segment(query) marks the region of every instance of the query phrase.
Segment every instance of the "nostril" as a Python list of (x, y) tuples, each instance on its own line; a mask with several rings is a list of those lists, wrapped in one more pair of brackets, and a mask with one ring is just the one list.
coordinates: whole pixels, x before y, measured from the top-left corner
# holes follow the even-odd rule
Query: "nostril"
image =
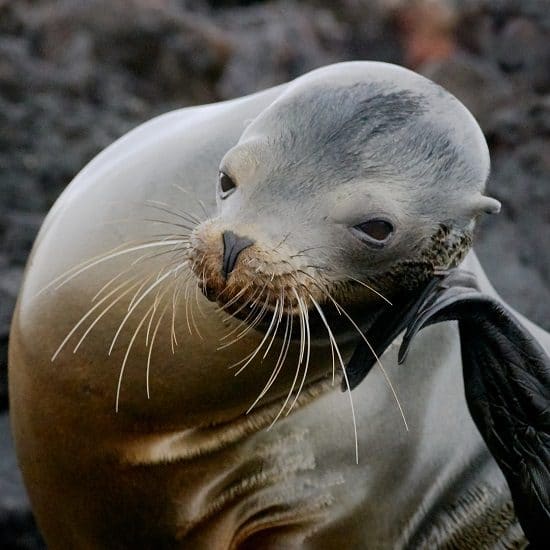
[(224, 231), (223, 236), (224, 250), (222, 264), (222, 276), (226, 279), (233, 270), (237, 261), (238, 257), (243, 250), (253, 245), (254, 241), (246, 237), (242, 237), (231, 231)]

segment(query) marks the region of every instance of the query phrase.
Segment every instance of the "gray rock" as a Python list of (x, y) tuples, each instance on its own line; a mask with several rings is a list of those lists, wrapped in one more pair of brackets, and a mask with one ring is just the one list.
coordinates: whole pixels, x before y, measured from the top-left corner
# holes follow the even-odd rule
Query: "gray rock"
[(1, 414), (0, 419), (0, 549), (5, 550), (33, 550), (46, 549), (35, 524), (20, 473), (18, 469), (9, 424), (8, 414)]

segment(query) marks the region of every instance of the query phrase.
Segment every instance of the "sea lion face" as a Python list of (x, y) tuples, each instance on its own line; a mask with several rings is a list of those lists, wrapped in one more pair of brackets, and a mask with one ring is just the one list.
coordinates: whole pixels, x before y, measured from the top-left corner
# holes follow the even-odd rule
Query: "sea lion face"
[(380, 299), (379, 293), (391, 295), (415, 285), (428, 272), (457, 263), (467, 251), (475, 218), (482, 211), (493, 211), (499, 203), (482, 195), (489, 166), (486, 144), (474, 119), (454, 97), (424, 78), (414, 74), (414, 85), (405, 86), (399, 82), (303, 82), (299, 81), (247, 126), (237, 145), (227, 152), (220, 165), (217, 185), (218, 215), (197, 227), (192, 237), (191, 260), (205, 295), (226, 305), (240, 293), (247, 300), (266, 300), (267, 308), (284, 303), (287, 309), (295, 309), (301, 298), (305, 305), (330, 300), (330, 295), (348, 301)]

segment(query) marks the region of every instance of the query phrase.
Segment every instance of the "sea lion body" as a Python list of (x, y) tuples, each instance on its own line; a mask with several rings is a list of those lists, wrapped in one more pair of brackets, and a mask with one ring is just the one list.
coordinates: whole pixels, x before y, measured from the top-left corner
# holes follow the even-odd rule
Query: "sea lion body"
[[(147, 200), (167, 209), (184, 201), (188, 211), (203, 217), (215, 210), (214, 186), (221, 159), (238, 143), (247, 125), (284, 93), (287, 84), (245, 98), (172, 112), (145, 124), (121, 138), (81, 171), (50, 212), (34, 246), (14, 317), (10, 342), (10, 404), (18, 456), (37, 520), (50, 548), (341, 548), (415, 548), (464, 539), (495, 546), (524, 540), (513, 515), (505, 482), (469, 416), (463, 396), (459, 339), (454, 322), (427, 328), (418, 337), (405, 366), (398, 367), (394, 346), (381, 359), (397, 390), (410, 430), (406, 430), (388, 384), (378, 368), (352, 393), (358, 434), (359, 465), (355, 463), (355, 442), (349, 396), (339, 390), (341, 367), (333, 378), (330, 340), (312, 335), (310, 369), (302, 396), (289, 416), (282, 415), (268, 431), (295, 375), (299, 342), (293, 340), (285, 367), (256, 408), (246, 414), (271, 374), (277, 356), (259, 354), (238, 377), (228, 366), (254, 349), (264, 338), (263, 330), (252, 330), (233, 345), (217, 351), (221, 335), (240, 325), (194, 289), (181, 293), (175, 326), (177, 346), (169, 329), (158, 331), (150, 362), (148, 398), (146, 368), (152, 330), (146, 313), (152, 302), (130, 297), (161, 279), (167, 255), (159, 254), (137, 260), (148, 248), (118, 255), (79, 271), (73, 267), (124, 243), (144, 244), (168, 218), (146, 207)], [(129, 292), (108, 310), (73, 354), (84, 330), (104, 309), (97, 307), (60, 349), (73, 327), (102, 299), (105, 306), (125, 291)], [(473, 253), (461, 265), (479, 275), (483, 291), (494, 293)], [(351, 329), (338, 335), (342, 355), (348, 358), (359, 338)], [(550, 349), (548, 335), (526, 321), (530, 331)], [(124, 324), (109, 356), (109, 345), (133, 304), (135, 313)], [(190, 265), (182, 265), (176, 276), (191, 276)]]

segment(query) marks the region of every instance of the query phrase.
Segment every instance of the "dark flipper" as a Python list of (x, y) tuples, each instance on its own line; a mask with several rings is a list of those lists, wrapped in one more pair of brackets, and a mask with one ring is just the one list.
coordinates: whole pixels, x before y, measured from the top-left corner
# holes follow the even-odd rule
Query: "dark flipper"
[[(440, 281), (434, 278), (420, 293), (413, 296), (398, 306), (384, 307), (379, 310), (376, 317), (368, 330), (368, 338), (378, 358), (399, 334), (415, 319), (419, 309), (433, 293)], [(346, 367), (347, 378), (350, 389), (354, 389), (366, 376), (376, 362), (375, 356), (365, 342), (361, 340)], [(348, 387), (346, 381), (342, 380), (342, 390), (347, 391)]]
[[(535, 548), (550, 548), (550, 359), (538, 342), (503, 304), (478, 290), (472, 275), (458, 270), (452, 270), (436, 284), (430, 282), (420, 304), (416, 301), (413, 308), (406, 311), (407, 327), (399, 353), (399, 363), (404, 361), (413, 337), (425, 326), (448, 320), (458, 320), (459, 326), (466, 398), (468, 407), (476, 425), (508, 482), (518, 517), (528, 539)], [(390, 337), (376, 333), (376, 338), (385, 343)], [(403, 311), (394, 311), (394, 315), (401, 316)]]

